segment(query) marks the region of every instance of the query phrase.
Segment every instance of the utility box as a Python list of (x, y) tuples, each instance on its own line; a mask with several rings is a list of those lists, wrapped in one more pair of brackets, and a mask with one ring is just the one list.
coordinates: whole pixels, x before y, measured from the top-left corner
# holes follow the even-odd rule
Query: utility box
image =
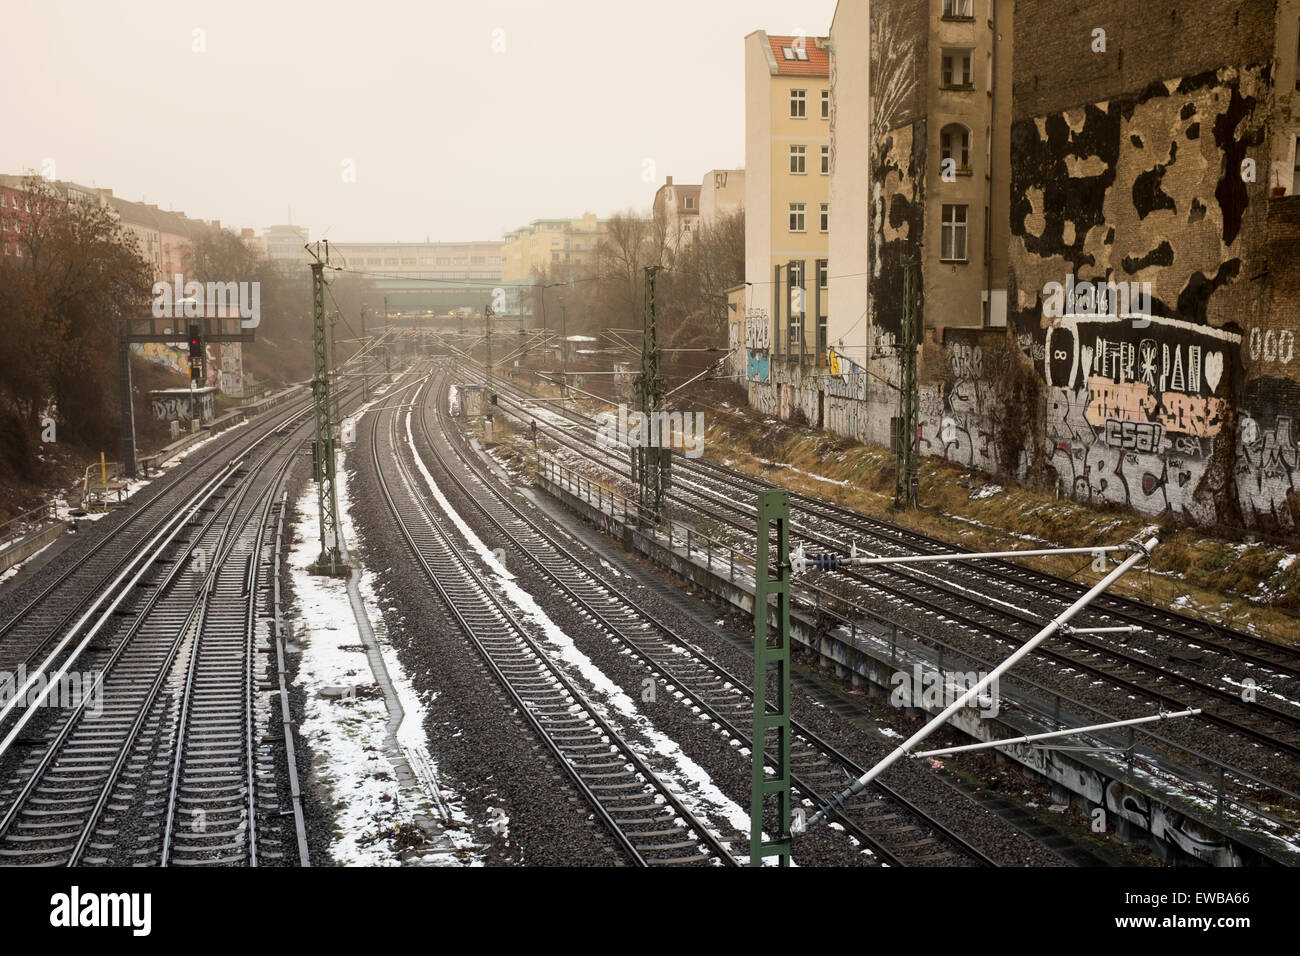
[(475, 384), (453, 384), (450, 389), (449, 402), (450, 412), (453, 416), (464, 417), (475, 417), (484, 414), (484, 407), (483, 386)]

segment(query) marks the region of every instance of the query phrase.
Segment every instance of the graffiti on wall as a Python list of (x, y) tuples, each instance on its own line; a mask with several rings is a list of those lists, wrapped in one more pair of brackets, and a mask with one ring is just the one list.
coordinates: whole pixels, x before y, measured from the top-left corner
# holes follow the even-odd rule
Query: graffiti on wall
[(828, 348), (828, 375), (825, 381), (824, 393), (829, 397), (867, 400), (867, 374), (865, 369), (838, 351), (833, 346)]
[(947, 374), (942, 384), (920, 388), (918, 395), (918, 414), (920, 429), (920, 449), (923, 454), (938, 456), (954, 463), (993, 472), (998, 466), (992, 410), (1001, 399), (1000, 386), (1007, 362), (1006, 352), (988, 354), (978, 341), (966, 342), (953, 342), (946, 350)]
[(765, 383), (770, 381), (771, 372), (770, 349), (771, 328), (767, 312), (763, 309), (747, 310), (745, 322), (746, 377), (748, 381)]
[(1042, 371), (1047, 387), (1046, 451), (1049, 464), (1056, 470), (1061, 492), (1081, 499), (1130, 506), (1146, 514), (1174, 513), (1200, 521), (1214, 520), (1213, 487), (1204, 487), (1226, 419), (1233, 360), (1241, 336), (1231, 332), (1169, 318), (1154, 318), (1145, 328), (1115, 316), (1070, 316), (1046, 330)]
[(1235, 435), (1234, 484), (1244, 524), (1249, 528), (1275, 533), (1293, 533), (1297, 526), (1297, 500), (1300, 496), (1300, 428), (1300, 383), (1287, 379), (1261, 377), (1250, 382), (1244, 392)]
[(155, 419), (161, 421), (177, 421), (188, 423), (197, 414), (201, 423), (212, 422), (214, 415), (214, 396), (212, 390), (202, 390), (191, 393), (185, 390), (167, 390), (150, 392), (151, 410)]
[[(1152, 515), (1170, 513), (1203, 525), (1225, 520), (1286, 533), (1295, 530), (1296, 438), (1292, 424), (1300, 413), (1300, 394), (1280, 395), (1278, 387), (1256, 387), (1250, 376), (1265, 366), (1286, 376), (1295, 355), (1294, 333), (1268, 323), (1266, 228), (1267, 184), (1242, 175), (1243, 163), (1267, 138), (1268, 65), (1221, 68), (1149, 85), (1141, 92), (1013, 123), (1010, 285), (1013, 290), (1014, 331), (1021, 350), (1040, 371), (1046, 386), (1045, 452), (1063, 492), (1088, 501), (1118, 503)], [(1045, 291), (1074, 274), (1093, 282), (1150, 283), (1152, 319), (1147, 323), (1089, 314), (1051, 320), (1044, 311)]]

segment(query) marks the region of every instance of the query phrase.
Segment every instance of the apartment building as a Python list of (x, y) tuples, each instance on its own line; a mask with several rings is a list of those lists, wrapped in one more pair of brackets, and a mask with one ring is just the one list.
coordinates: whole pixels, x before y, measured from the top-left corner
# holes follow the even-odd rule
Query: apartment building
[(713, 223), (718, 217), (743, 210), (745, 199), (745, 169), (714, 169), (706, 172), (702, 178), (699, 205), (701, 226), (707, 226)]
[(331, 241), (330, 246), (330, 260), (349, 269), (377, 279), (404, 279), (431, 282), (486, 284), (501, 282), (503, 269), (503, 243), (496, 241), (401, 243), (356, 243)]
[(746, 141), (745, 183), (747, 312), (754, 323), (766, 323), (772, 358), (816, 364), (825, 355), (826, 317), (830, 308), (827, 265), (830, 218), (829, 192), (831, 95), (829, 51), (827, 37), (779, 36), (757, 30), (745, 37)]
[(701, 213), (701, 185), (675, 184), (671, 175), (656, 192), (652, 205), (652, 216), (657, 223), (662, 222), (665, 242), (669, 250), (675, 252), (691, 241), (693, 232), (699, 228)]
[(598, 219), (593, 213), (586, 213), (579, 219), (539, 219), (505, 234), (502, 250), (503, 266), (503, 280), (507, 283), (529, 281), (536, 274), (549, 268), (562, 266), (585, 267), (595, 262), (596, 249), (607, 227), (607, 220)]

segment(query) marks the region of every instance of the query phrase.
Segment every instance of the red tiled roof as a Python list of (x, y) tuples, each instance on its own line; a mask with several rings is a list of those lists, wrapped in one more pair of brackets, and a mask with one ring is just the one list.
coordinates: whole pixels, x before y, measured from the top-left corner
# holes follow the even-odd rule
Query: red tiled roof
[(802, 45), (808, 60), (787, 60), (782, 49), (791, 47), (799, 38), (792, 36), (779, 36), (769, 35), (768, 39), (776, 62), (779, 75), (823, 77), (829, 78), (829, 52), (823, 47), (818, 46), (816, 38), (810, 37), (802, 38)]

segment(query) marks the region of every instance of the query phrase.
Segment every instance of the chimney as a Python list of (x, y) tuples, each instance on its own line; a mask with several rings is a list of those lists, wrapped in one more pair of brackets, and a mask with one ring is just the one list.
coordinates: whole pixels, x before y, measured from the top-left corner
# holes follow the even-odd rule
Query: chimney
[(673, 178), (670, 174), (666, 179), (666, 186), (673, 186)]

